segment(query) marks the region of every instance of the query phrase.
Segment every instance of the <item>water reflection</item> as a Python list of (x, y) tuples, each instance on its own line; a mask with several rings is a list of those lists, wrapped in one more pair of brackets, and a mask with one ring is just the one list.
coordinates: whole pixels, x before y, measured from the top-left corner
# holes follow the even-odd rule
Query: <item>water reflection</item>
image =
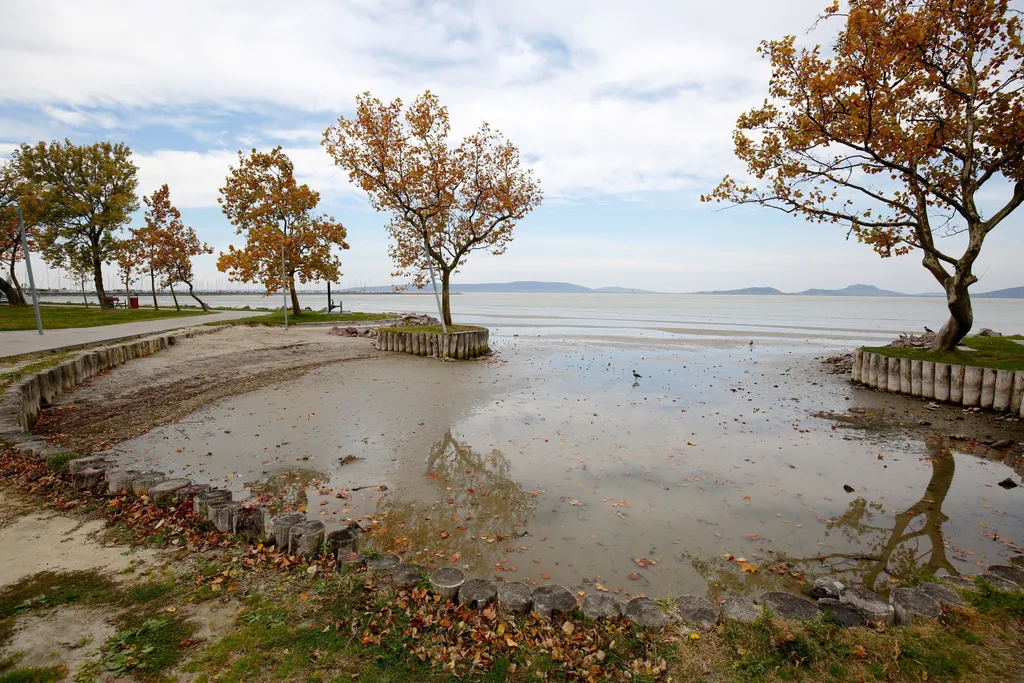
[(328, 479), (328, 475), (324, 472), (309, 468), (288, 467), (269, 472), (267, 476), (257, 481), (243, 483), (245, 489), (249, 490), (253, 498), (269, 506), (273, 513), (282, 508), (295, 509), (309, 505), (309, 491), (320, 485)]
[(501, 451), (494, 449), (487, 455), (475, 451), (448, 431), (443, 437), (432, 445), (426, 463), (427, 491), (415, 487), (403, 493), (384, 497), (378, 502), (377, 517), (384, 525), (373, 545), (385, 549), (392, 549), (479, 568), (495, 564), (498, 571), (512, 571), (526, 524), (535, 509), (535, 494), (523, 491), (510, 475), (510, 464)]
[[(943, 525), (950, 518), (941, 510), (952, 485), (957, 461), (940, 438), (931, 438), (925, 441), (932, 470), (931, 476), (921, 498), (894, 517), (892, 525), (878, 526), (874, 519), (884, 514), (882, 505), (860, 498), (852, 501), (844, 514), (826, 522), (826, 537), (837, 531), (856, 543), (869, 543), (870, 551), (830, 556), (827, 566), (856, 575), (864, 586), (876, 586), (882, 574), (897, 578), (905, 578), (923, 570), (933, 573), (943, 570), (952, 575), (960, 574), (947, 557), (947, 549), (943, 533)], [(854, 568), (845, 568), (840, 565), (853, 561)]]

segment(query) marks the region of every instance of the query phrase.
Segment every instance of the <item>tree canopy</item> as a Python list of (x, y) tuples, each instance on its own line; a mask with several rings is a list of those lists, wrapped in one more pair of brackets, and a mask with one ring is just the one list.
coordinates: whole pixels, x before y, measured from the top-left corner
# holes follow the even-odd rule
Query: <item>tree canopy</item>
[(464, 264), (469, 253), (479, 249), (502, 255), (511, 243), (515, 225), (542, 202), (542, 192), (530, 169), (521, 169), (519, 149), (485, 123), (456, 147), (449, 147), (449, 113), (434, 94), (426, 90), (404, 112), (401, 98), (387, 104), (367, 93), (358, 97), (354, 118), (339, 117), (338, 123), (325, 131), (322, 144), (338, 166), (348, 171), (351, 181), (368, 194), (372, 208), (391, 215), (387, 230), (392, 241), (388, 250), (397, 268), (396, 276), (410, 277), (414, 285), (422, 286), (430, 264), (440, 270), (443, 290), (443, 319), (450, 325), (450, 276)]
[(30, 201), (29, 212), (40, 229), (38, 240), (44, 260), (54, 267), (68, 266), (73, 262), (77, 269), (89, 264), (101, 307), (106, 305), (102, 269), (103, 263), (114, 258), (117, 244), (116, 233), (126, 225), (139, 205), (136, 195), (137, 169), (131, 159), (131, 150), (122, 143), (101, 142), (88, 145), (75, 145), (68, 139), (64, 141), (40, 142), (35, 145), (22, 144), (12, 155), (13, 167), (30, 188), (25, 197)]
[(285, 276), (294, 315), (301, 315), (296, 289), (296, 278), (302, 283), (318, 280), (334, 281), (340, 277), (341, 261), (332, 248), (348, 249), (347, 232), (342, 223), (327, 215), (314, 213), (320, 198), (319, 193), (296, 181), (292, 162), (279, 146), (269, 153), (253, 150), (247, 156), (240, 151), (238, 167), (231, 167), (218, 201), (224, 214), (236, 228), (236, 234), (245, 235), (246, 243), (241, 249), (232, 245), (218, 256), (217, 267), (233, 281), (262, 283), (269, 295), (282, 287), (281, 268), (281, 248), (284, 243)]
[[(763, 42), (759, 49), (771, 63), (768, 101), (739, 117), (734, 137), (736, 156), (746, 164), (750, 182), (727, 176), (704, 200), (739, 204), (756, 203), (816, 222), (840, 224), (884, 258), (919, 251), (923, 265), (945, 289), (950, 318), (935, 339), (936, 350), (952, 349), (974, 324), (968, 289), (977, 279), (972, 270), (986, 236), (1024, 202), (1024, 71), (1022, 64), (1021, 20), (1005, 0), (850, 0), (847, 13), (840, 12), (838, 1), (826, 10), (825, 19), (845, 21), (831, 49), (797, 47), (795, 36)], [(966, 245), (954, 254), (943, 237), (963, 235), (952, 242)]]

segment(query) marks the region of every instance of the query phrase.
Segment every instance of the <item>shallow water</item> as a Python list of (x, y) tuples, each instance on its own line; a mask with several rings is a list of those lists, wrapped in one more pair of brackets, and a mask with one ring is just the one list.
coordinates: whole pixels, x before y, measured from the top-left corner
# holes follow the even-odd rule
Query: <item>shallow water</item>
[[(861, 426), (858, 421), (814, 416), (877, 405), (875, 393), (851, 387), (845, 377), (824, 374), (787, 340), (705, 344), (568, 338), (550, 326), (542, 338), (496, 334), (494, 360), (455, 364), (402, 356), (329, 367), (300, 379), (230, 399), (195, 413), (191, 418), (117, 446), (125, 463), (140, 460), (172, 473), (226, 485), (238, 493), (300, 505), (332, 527), (354, 517), (372, 530), (367, 543), (434, 567), (453, 562), (479, 576), (605, 588), (625, 594), (740, 593), (795, 584), (805, 575), (835, 570), (875, 586), (923, 567), (953, 573), (973, 573), (1024, 544), (1024, 496), (993, 485), (1013, 473), (1007, 465), (958, 451), (940, 435)], [(403, 382), (403, 367), (417, 382)]]

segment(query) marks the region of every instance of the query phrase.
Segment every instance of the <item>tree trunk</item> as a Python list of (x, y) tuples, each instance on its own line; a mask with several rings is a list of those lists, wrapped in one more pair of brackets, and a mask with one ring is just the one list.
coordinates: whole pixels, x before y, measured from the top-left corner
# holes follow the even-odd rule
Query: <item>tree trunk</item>
[(195, 299), (201, 306), (204, 311), (208, 311), (209, 309), (207, 305), (195, 294), (192, 283), (188, 281), (185, 282), (189, 289), (189, 293), (191, 297)]
[(154, 310), (159, 310), (155, 285), (155, 273), (151, 265), (150, 270), (152, 295)]
[(21, 305), (27, 305), (27, 301), (25, 298), (24, 292), (16, 276), (15, 269), (15, 265), (19, 246), (16, 242), (11, 254), (10, 266), (9, 270), (10, 274), (10, 282), (16, 291)]
[(962, 339), (966, 336), (973, 326), (973, 310), (968, 291), (968, 285), (961, 285), (962, 279), (952, 277), (947, 286), (947, 306), (950, 313), (950, 318), (942, 327), (937, 334), (932, 347), (932, 351), (949, 351), (955, 349)]
[(452, 323), (450, 304), (450, 271), (442, 270), (441, 276), (442, 282), (442, 317), (445, 325), (450, 326), (454, 323)]
[(290, 291), (293, 313), (296, 316), (301, 316), (301, 311), (295, 286), (294, 273), (290, 273), (288, 284)]
[(88, 308), (89, 304), (85, 288), (86, 279), (83, 275), (79, 280), (82, 292), (83, 298), (86, 308)]
[(93, 256), (93, 274), (95, 287), (101, 309), (107, 309), (112, 307), (107, 302), (102, 275), (102, 262), (98, 256)]
[(176, 294), (173, 287), (173, 283), (169, 283), (170, 289), (176, 310), (181, 311), (179, 303), (176, 297)]
[(2, 292), (11, 305), (24, 306), (28, 304), (23, 297), (7, 280), (0, 276), (0, 292)]

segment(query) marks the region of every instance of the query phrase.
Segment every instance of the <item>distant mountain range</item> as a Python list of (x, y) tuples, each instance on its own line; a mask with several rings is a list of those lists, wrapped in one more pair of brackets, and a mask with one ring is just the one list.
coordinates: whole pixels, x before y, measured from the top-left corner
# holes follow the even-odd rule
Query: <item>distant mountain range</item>
[[(505, 283), (451, 284), (452, 293), (471, 292), (539, 293), (643, 293), (647, 294), (654, 293), (648, 290), (618, 287), (590, 288), (570, 283), (561, 282), (518, 281)], [(394, 287), (375, 287), (355, 288), (344, 291), (353, 293), (366, 292), (394, 292)], [(430, 291), (429, 287), (420, 291)], [(415, 291), (412, 287), (408, 289)]]
[[(799, 292), (789, 293), (770, 287), (754, 287), (731, 290), (701, 291), (696, 294), (723, 295), (774, 295), (797, 296), (848, 296), (871, 297), (944, 297), (943, 293), (908, 294), (889, 290), (885, 290), (870, 285), (857, 284), (836, 290), (820, 289), (810, 289)], [(978, 293), (972, 291), (971, 298), (1024, 298), (1024, 287), (1015, 287), (995, 291)]]

